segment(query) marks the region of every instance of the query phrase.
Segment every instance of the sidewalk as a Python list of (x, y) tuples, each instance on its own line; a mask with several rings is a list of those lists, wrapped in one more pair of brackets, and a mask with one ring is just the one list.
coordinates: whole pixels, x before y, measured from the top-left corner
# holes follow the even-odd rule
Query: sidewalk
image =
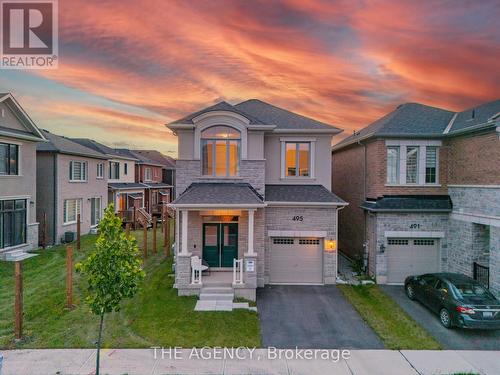
[[(270, 374), (289, 375), (293, 374), (316, 375), (328, 374), (353, 375), (382, 375), (452, 374), (459, 373), (490, 375), (500, 374), (500, 352), (496, 351), (405, 351), (377, 350), (352, 350), (349, 359), (341, 359), (337, 362), (324, 359), (269, 359), (269, 352), (265, 349), (257, 349), (253, 354), (251, 359), (240, 360), (236, 359), (189, 359), (192, 352), (186, 349), (179, 352), (177, 357), (183, 359), (173, 359), (161, 358), (161, 353), (158, 349), (156, 359), (152, 349), (109, 349), (101, 351), (101, 374), (117, 375), (184, 374)], [(90, 375), (94, 373), (95, 365), (95, 351), (90, 349), (62, 349), (60, 350), (25, 350), (3, 351), (4, 359), (3, 369), (1, 375)], [(211, 350), (207, 350), (204, 355), (210, 355)]]

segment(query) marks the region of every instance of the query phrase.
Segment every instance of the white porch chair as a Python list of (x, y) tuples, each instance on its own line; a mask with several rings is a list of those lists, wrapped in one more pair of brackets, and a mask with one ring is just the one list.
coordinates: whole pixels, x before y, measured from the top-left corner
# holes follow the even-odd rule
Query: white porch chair
[(208, 269), (208, 266), (206, 266), (202, 264), (202, 260), (197, 256), (192, 256), (191, 259), (191, 283), (194, 284), (202, 284), (202, 272)]

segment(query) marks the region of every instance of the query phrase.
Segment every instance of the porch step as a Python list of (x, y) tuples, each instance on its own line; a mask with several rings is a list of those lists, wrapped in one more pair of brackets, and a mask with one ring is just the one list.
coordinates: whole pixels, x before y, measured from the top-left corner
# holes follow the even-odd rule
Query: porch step
[(222, 281), (209, 280), (211, 279), (207, 277), (202, 279), (202, 284), (203, 282), (204, 288), (202, 289), (213, 288), (228, 288), (232, 289), (232, 282)]
[(214, 294), (229, 294), (233, 293), (233, 288), (228, 286), (216, 286), (214, 287), (212, 286), (202, 287), (201, 293)]
[(202, 292), (198, 298), (202, 301), (231, 301), (231, 303), (234, 299), (234, 293), (207, 293), (202, 291)]

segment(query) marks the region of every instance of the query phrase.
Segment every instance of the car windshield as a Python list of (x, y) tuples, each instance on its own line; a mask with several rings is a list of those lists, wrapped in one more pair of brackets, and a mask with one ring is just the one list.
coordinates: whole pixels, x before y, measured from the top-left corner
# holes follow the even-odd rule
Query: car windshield
[(477, 297), (489, 299), (494, 299), (493, 295), (485, 288), (478, 283), (468, 282), (462, 282), (458, 283), (454, 283), (453, 285), (456, 291), (458, 296), (461, 298), (473, 297)]

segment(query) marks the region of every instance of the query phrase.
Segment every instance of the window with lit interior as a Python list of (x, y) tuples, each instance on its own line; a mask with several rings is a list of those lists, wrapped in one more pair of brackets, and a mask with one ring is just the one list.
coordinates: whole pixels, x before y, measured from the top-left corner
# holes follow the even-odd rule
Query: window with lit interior
[(241, 139), (241, 135), (239, 131), (233, 128), (226, 126), (215, 126), (205, 129), (201, 134), (202, 173), (206, 176), (213, 176), (222, 177), (237, 176), (239, 172), (240, 151)]

